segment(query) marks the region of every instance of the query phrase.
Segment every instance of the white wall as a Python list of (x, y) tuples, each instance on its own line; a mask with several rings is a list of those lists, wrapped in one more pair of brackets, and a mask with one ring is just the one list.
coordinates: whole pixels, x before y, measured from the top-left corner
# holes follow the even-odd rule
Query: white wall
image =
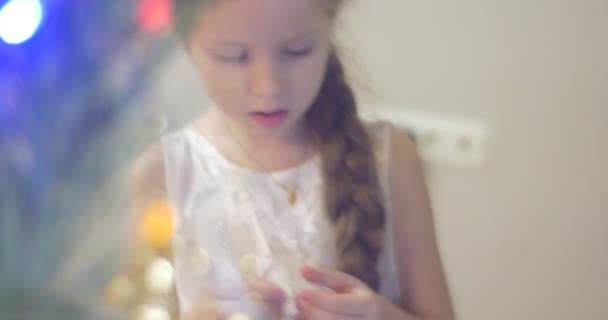
[[(371, 106), (377, 101), (422, 111), (485, 119), (491, 132), (484, 167), (477, 172), (463, 172), (447, 168), (431, 168), (429, 176), (441, 246), (460, 319), (473, 320), (606, 320), (608, 316), (608, 140), (608, 0), (421, 1), (403, 0), (355, 1), (346, 17), (343, 42), (356, 82), (368, 89), (359, 91), (361, 99)], [(176, 53), (159, 85), (159, 105), (170, 110), (172, 123), (177, 123), (206, 104), (195, 75), (181, 53)]]
[(452, 115), (481, 118), (487, 122), (491, 133), (484, 167), (476, 172), (462, 172), (446, 168), (431, 168), (429, 175), (443, 253), (460, 319), (472, 320), (531, 320), (608, 319), (608, 148), (608, 0), (447, 1), (377, 0), (355, 1), (346, 21), (345, 42), (348, 56), (358, 65), (355, 77), (366, 76), (364, 83), (373, 90), (361, 91), (362, 99)]

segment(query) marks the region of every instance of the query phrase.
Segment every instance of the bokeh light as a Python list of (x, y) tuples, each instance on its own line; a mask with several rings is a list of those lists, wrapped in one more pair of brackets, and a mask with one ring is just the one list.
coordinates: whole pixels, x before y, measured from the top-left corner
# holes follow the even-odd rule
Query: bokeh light
[(10, 0), (0, 10), (0, 38), (5, 42), (9, 44), (20, 44), (30, 39), (37, 31), (41, 23), (43, 16), (43, 11), (42, 6), (39, 0)]

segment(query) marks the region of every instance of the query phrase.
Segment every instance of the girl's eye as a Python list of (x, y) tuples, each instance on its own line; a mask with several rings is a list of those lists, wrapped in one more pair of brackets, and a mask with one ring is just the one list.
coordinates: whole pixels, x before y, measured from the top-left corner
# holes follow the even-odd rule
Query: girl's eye
[(308, 56), (313, 50), (313, 46), (309, 46), (307, 47), (301, 48), (285, 49), (283, 50), (283, 54), (289, 57), (293, 57), (296, 58)]
[(249, 59), (249, 55), (246, 51), (234, 52), (223, 52), (211, 51), (212, 55), (218, 60), (221, 62), (228, 63), (245, 63)]

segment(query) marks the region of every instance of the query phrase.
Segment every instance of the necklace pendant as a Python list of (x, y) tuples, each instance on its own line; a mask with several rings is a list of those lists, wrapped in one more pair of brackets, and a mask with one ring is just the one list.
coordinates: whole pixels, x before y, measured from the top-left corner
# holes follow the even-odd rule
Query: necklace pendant
[(296, 191), (293, 185), (290, 185), (287, 191), (288, 195), (288, 200), (289, 204), (293, 207), (296, 204), (297, 200), (297, 196)]

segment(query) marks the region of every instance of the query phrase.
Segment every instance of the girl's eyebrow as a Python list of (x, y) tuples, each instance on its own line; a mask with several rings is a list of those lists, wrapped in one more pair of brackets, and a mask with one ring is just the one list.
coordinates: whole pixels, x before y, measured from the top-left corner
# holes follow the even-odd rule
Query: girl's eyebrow
[[(297, 34), (285, 40), (284, 42), (292, 42), (315, 35), (319, 32), (315, 30), (309, 30)], [(220, 40), (216, 43), (219, 45), (231, 46), (236, 47), (246, 47), (246, 44), (231, 40)]]

